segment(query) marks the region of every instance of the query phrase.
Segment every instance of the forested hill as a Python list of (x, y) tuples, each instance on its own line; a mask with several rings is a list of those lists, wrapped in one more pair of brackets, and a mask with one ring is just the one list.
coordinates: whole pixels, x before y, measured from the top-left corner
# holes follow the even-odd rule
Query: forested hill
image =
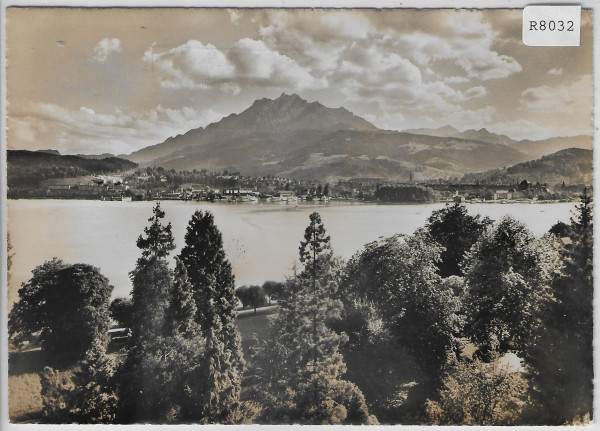
[(593, 151), (577, 148), (568, 148), (532, 161), (517, 164), (505, 169), (497, 169), (475, 174), (465, 175), (464, 180), (469, 181), (483, 181), (498, 184), (506, 184), (526, 180), (530, 182), (538, 182), (553, 185), (564, 182), (568, 185), (580, 184), (591, 185), (593, 181)]
[(78, 176), (125, 171), (137, 167), (137, 163), (114, 157), (110, 157), (102, 159), (88, 159), (80, 156), (53, 154), (54, 153), (20, 150), (7, 150), (7, 177), (9, 187), (18, 186), (26, 186), (35, 187), (39, 186), (41, 181), (52, 178), (74, 177)]

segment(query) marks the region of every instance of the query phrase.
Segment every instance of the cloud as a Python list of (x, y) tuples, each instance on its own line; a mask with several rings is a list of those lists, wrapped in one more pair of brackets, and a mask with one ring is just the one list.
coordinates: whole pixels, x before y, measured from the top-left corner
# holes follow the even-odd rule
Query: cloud
[(227, 10), (229, 14), (231, 23), (234, 25), (238, 25), (239, 21), (240, 17), (241, 19), (241, 14), (239, 10), (231, 9), (227, 9)]
[[(339, 65), (344, 49), (352, 44), (366, 44), (406, 59), (423, 68), (430, 66), (440, 60), (445, 60), (459, 67), (465, 78), (485, 80), (505, 78), (523, 70), (517, 60), (509, 55), (498, 53), (493, 47), (498, 41), (497, 34), (482, 13), (470, 11), (426, 11), (403, 13), (368, 11), (360, 14), (355, 11), (283, 11), (279, 10), (261, 15), (260, 24), (261, 38), (266, 44), (282, 53), (291, 55), (299, 64), (314, 67), (314, 75), (326, 74)], [(365, 70), (365, 75), (371, 71)]]
[[(496, 131), (523, 136), (557, 132), (559, 125), (564, 135), (581, 129), (590, 122), (592, 98), (591, 76), (586, 82), (580, 80), (581, 74), (591, 74), (590, 53), (592, 13), (582, 14), (582, 48), (562, 55), (563, 48), (548, 48), (532, 57), (528, 48), (521, 44), (521, 13), (517, 10), (490, 10), (484, 11), (437, 9), (424, 10), (262, 9), (240, 9), (219, 10), (219, 19), (200, 28), (181, 23), (178, 33), (160, 38), (163, 45), (151, 45), (149, 40), (102, 39), (108, 32), (92, 37), (92, 44), (99, 41), (91, 54), (96, 61), (109, 62), (119, 51), (133, 77), (152, 71), (153, 88), (146, 89), (147, 81), (126, 76), (108, 77), (106, 68), (99, 69), (93, 85), (69, 99), (70, 109), (64, 112), (58, 109), (66, 94), (49, 87), (36, 99), (53, 102), (14, 116), (9, 117), (12, 141), (34, 146), (48, 136), (48, 146), (60, 140), (69, 148), (100, 148), (100, 142), (130, 150), (159, 142), (171, 135), (202, 125), (212, 115), (201, 104), (217, 104), (225, 115), (235, 111), (257, 99), (285, 92), (297, 92), (306, 99), (319, 100), (332, 106), (343, 106), (385, 128), (439, 127), (449, 123), (459, 128), (496, 127)], [(102, 105), (116, 100), (116, 104), (129, 103), (145, 107), (124, 113)], [(164, 106), (194, 105), (197, 111), (157, 107), (149, 92), (156, 95)], [(65, 71), (64, 81), (82, 81), (77, 74), (78, 66)], [(190, 89), (202, 90), (202, 99), (195, 98)], [(111, 91), (115, 83), (119, 79), (119, 91)], [(61, 45), (55, 36), (48, 41)], [(62, 49), (61, 56), (72, 51)]]
[(374, 103), (382, 109), (381, 113), (409, 109), (424, 115), (434, 108), (443, 113), (463, 110), (460, 104), (478, 98), (483, 103), (488, 91), (483, 81), (504, 79), (523, 70), (517, 59), (507, 53), (496, 51), (499, 44), (497, 33), (483, 13), (468, 11), (427, 11), (404, 13), (361, 12), (344, 10), (272, 10), (250, 11), (235, 9), (228, 12), (231, 22), (235, 24), (248, 17), (258, 28), (258, 36), (241, 38), (228, 46), (215, 46), (192, 40), (166, 51), (159, 51), (154, 47), (148, 48), (143, 61), (153, 64), (155, 74), (164, 88), (216, 89), (235, 95), (262, 88), (279, 88), (294, 91), (328, 89), (341, 103), (369, 106)]
[(547, 114), (556, 113), (567, 113), (572, 116), (586, 116), (590, 117), (592, 112), (592, 106), (589, 95), (593, 93), (593, 83), (591, 75), (583, 75), (577, 80), (553, 86), (546, 85), (527, 89), (522, 92), (520, 102), (520, 108), (526, 110), (532, 111), (538, 114), (543, 113)]
[(486, 89), (482, 86), (476, 86), (478, 87), (473, 87), (467, 90), (464, 94), (466, 100), (485, 96), (487, 93)]
[(205, 126), (222, 118), (222, 114), (209, 109), (201, 111), (188, 107), (177, 109), (159, 106), (140, 112), (125, 113), (116, 107), (111, 112), (99, 114), (90, 108), (83, 106), (76, 111), (48, 103), (29, 104), (24, 110), (12, 113), (7, 120), (9, 130), (7, 143), (10, 148), (23, 148), (38, 149), (40, 141), (44, 148), (57, 148), (67, 153), (94, 153), (107, 151), (116, 154), (129, 153), (144, 147), (164, 141), (168, 137), (187, 132), (191, 129)]
[(262, 41), (245, 38), (235, 43), (228, 54), (228, 58), (235, 66), (238, 80), (249, 82), (259, 86), (272, 87), (286, 87), (298, 90), (306, 88), (316, 88), (325, 86), (327, 81), (315, 79), (307, 68), (300, 67), (292, 58), (271, 49)]
[(338, 58), (338, 66), (329, 75), (334, 82), (341, 82), (350, 79), (354, 80), (366, 86), (384, 85), (388, 83), (394, 83), (398, 85), (419, 85), (422, 81), (422, 71), (410, 61), (394, 53), (385, 52), (377, 46), (353, 42), (341, 52)]
[(448, 76), (450, 77), (446, 77), (442, 78), (444, 82), (452, 84), (461, 83), (468, 83), (469, 81), (469, 79), (465, 77), (457, 76)]
[(440, 60), (459, 66), (469, 79), (488, 80), (506, 78), (515, 73), (522, 72), (522, 67), (515, 58), (505, 55), (499, 54), (490, 48), (494, 38), (487, 34), (480, 34), (478, 38), (472, 35), (468, 37), (443, 38), (437, 35), (414, 33), (401, 35), (395, 44), (398, 50), (403, 51), (408, 58), (413, 58), (421, 67), (430, 66)]
[(114, 38), (106, 38), (99, 41), (96, 45), (94, 49), (94, 54), (93, 58), (99, 62), (105, 62), (109, 57), (113, 53), (118, 53), (122, 52), (121, 40)]
[(461, 105), (477, 98), (475, 110), (489, 121), (495, 112), (485, 100), (489, 93), (485, 82), (504, 79), (522, 71), (522, 65), (508, 52), (497, 51), (502, 42), (484, 13), (469, 11), (414, 11), (410, 13), (366, 11), (360, 14), (355, 11), (296, 11), (276, 10), (259, 14), (254, 18), (260, 26), (260, 39), (267, 47), (293, 59), (298, 65), (310, 70), (312, 77), (326, 79), (329, 84), (328, 89), (342, 98), (341, 103), (352, 108), (357, 113), (371, 116), (378, 125), (389, 128), (396, 123), (418, 121), (425, 118), (452, 118), (463, 124), (460, 119), (461, 113), (480, 124), (484, 124)]
[(278, 87), (299, 90), (306, 88), (318, 88), (326, 85), (326, 80), (313, 78), (309, 69), (301, 67), (291, 58), (267, 47), (263, 41), (243, 37), (224, 52), (213, 45), (195, 40), (190, 40), (184, 44), (163, 52), (156, 52), (155, 46), (148, 48), (144, 54), (143, 61), (151, 65), (162, 86), (168, 88), (179, 88), (198, 89), (217, 88), (234, 93), (240, 92), (239, 85), (249, 85), (261, 87)]
[(228, 61), (225, 55), (212, 44), (205, 44), (196, 40), (190, 40), (184, 44), (163, 52), (157, 52), (154, 45), (147, 49), (144, 54), (142, 60), (152, 66), (155, 75), (159, 80), (162, 86), (168, 88), (207, 88), (216, 84), (232, 78), (234, 74), (234, 68)]
[(563, 74), (563, 68), (551, 68), (547, 73), (551, 75), (554, 75), (559, 76)]

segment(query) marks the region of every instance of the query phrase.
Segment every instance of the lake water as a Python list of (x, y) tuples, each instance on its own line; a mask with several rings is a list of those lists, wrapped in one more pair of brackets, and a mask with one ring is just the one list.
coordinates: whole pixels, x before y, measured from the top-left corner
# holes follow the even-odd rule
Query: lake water
[[(298, 248), (312, 211), (318, 211), (330, 236), (335, 253), (345, 259), (349, 258), (366, 243), (398, 233), (410, 234), (424, 225), (432, 211), (442, 208), (444, 204), (397, 205), (335, 204), (312, 205), (306, 204), (243, 204), (171, 201), (164, 201), (160, 203), (166, 214), (165, 220), (172, 222), (177, 254), (182, 246), (187, 223), (196, 209), (210, 210), (214, 214), (216, 224), (223, 234), (224, 246), (236, 277), (236, 285), (261, 283), (266, 280), (283, 280), (292, 274), (294, 265), (298, 260)], [(17, 298), (17, 291), (21, 283), (28, 280), (34, 267), (56, 256), (68, 263), (87, 263), (98, 267), (114, 286), (113, 296), (127, 296), (132, 288), (128, 275), (140, 253), (135, 244), (152, 214), (153, 202), (116, 202), (61, 200), (8, 200), (8, 228), (14, 253), (8, 301), (9, 308)], [(469, 213), (482, 215), (497, 220), (508, 213), (525, 224), (539, 237), (558, 221), (568, 222), (576, 203), (540, 204), (467, 204)]]

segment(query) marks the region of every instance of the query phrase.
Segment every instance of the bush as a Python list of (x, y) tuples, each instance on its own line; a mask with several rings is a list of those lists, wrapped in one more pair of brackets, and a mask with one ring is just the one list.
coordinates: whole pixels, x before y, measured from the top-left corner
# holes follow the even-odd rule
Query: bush
[(42, 402), (43, 406), (43, 413), (44, 421), (48, 423), (70, 423), (74, 422), (71, 412), (72, 400), (72, 395), (75, 388), (72, 378), (72, 371), (58, 371), (46, 366), (40, 376)]
[(452, 367), (444, 378), (436, 401), (427, 400), (426, 407), (426, 414), (431, 424), (448, 425), (512, 425), (518, 423), (527, 398), (527, 382), (520, 372), (512, 371), (506, 366), (502, 366), (497, 360), (487, 363), (476, 360), (472, 362), (462, 362)]

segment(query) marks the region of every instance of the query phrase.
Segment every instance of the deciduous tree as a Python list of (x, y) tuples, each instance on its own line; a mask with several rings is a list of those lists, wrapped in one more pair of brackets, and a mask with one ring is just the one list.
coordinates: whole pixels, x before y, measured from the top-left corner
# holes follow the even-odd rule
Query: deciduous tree
[(279, 300), (280, 296), (284, 293), (285, 288), (285, 284), (281, 282), (271, 281), (265, 281), (262, 287), (265, 293), (268, 297), (268, 299), (270, 305), (272, 300)]
[(518, 354), (523, 354), (531, 342), (531, 330), (534, 324), (537, 309), (548, 293), (552, 272), (557, 266), (558, 258), (556, 240), (551, 237), (535, 238), (526, 226), (507, 215), (492, 229), (483, 234), (468, 257), (464, 269), (467, 286), (466, 307), (469, 311), (467, 324), (465, 328), (466, 335), (480, 346), (480, 351), (484, 356), (492, 352), (502, 353), (512, 351)]
[(48, 361), (55, 365), (60, 365), (79, 360), (97, 339), (104, 344), (108, 343), (109, 314), (108, 309), (110, 298), (113, 288), (97, 268), (84, 264), (67, 265), (57, 258), (35, 268), (32, 277), (19, 291), (20, 298), (11, 311), (8, 324), (9, 336), (18, 344), (32, 340), (35, 333), (40, 333), (41, 344)]
[(133, 326), (132, 321), (132, 315), (133, 303), (129, 298), (119, 297), (114, 299), (111, 303), (109, 307), (109, 311), (112, 319), (116, 321), (122, 328), (130, 328)]
[(440, 259), (436, 264), (439, 274), (443, 277), (447, 277), (453, 275), (462, 275), (461, 264), (465, 255), (477, 240), (486, 227), (491, 224), (490, 218), (482, 218), (478, 215), (473, 216), (468, 214), (466, 207), (458, 203), (454, 203), (436, 211), (433, 211), (426, 224), (426, 229), (433, 239), (445, 249), (440, 254)]
[(347, 267), (343, 285), (341, 290), (348, 301), (367, 300), (376, 309), (386, 328), (390, 331), (397, 342), (408, 348), (433, 381), (438, 380), (447, 361), (447, 355), (455, 346), (456, 337), (460, 335), (463, 323), (460, 312), (462, 298), (455, 288), (454, 283), (444, 283), (437, 273), (436, 263), (442, 248), (421, 231), (412, 236), (404, 236), (398, 235), (368, 244), (352, 258)]
[(253, 307), (256, 314), (256, 308), (265, 305), (266, 301), (266, 296), (264, 291), (262, 287), (257, 285), (250, 286), (242, 286), (236, 289), (236, 295), (240, 300), (244, 307)]

